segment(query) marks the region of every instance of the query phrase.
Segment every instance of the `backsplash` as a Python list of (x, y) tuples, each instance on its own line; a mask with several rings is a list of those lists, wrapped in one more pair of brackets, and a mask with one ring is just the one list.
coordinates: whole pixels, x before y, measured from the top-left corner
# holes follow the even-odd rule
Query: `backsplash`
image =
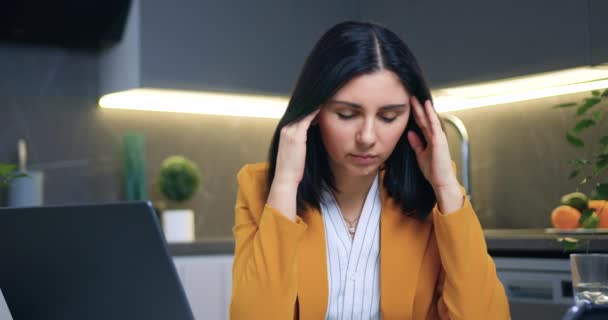
[[(156, 186), (159, 163), (169, 155), (181, 154), (195, 161), (202, 170), (202, 187), (188, 205), (196, 211), (196, 233), (198, 239), (230, 237), (234, 218), (234, 202), (236, 195), (236, 173), (243, 164), (265, 160), (277, 119), (264, 119), (100, 109), (97, 105), (97, 58), (94, 54), (73, 52), (53, 48), (11, 47), (4, 45), (0, 51), (0, 73), (15, 74), (14, 78), (4, 78), (0, 84), (0, 120), (0, 162), (8, 161), (17, 162), (17, 139), (24, 138), (28, 141), (30, 168), (45, 171), (45, 204), (58, 204), (116, 201), (121, 199), (122, 135), (128, 132), (139, 132), (145, 134), (147, 171), (150, 197), (154, 200), (161, 199)], [(557, 204), (561, 195), (575, 189), (577, 182), (567, 182), (567, 160), (575, 158), (575, 152), (565, 142), (564, 131), (571, 126), (570, 110), (552, 110), (550, 106), (566, 101), (576, 101), (587, 94), (579, 94), (561, 98), (547, 98), (492, 108), (483, 108), (454, 112), (465, 124), (470, 133), (472, 170), (471, 175), (473, 203), (484, 228), (543, 228), (549, 225), (549, 213)], [(449, 125), (447, 130), (454, 159), (460, 165), (457, 135)]]
[(0, 127), (0, 162), (17, 162), (17, 142), (19, 138), (27, 139), (29, 169), (45, 171), (45, 204), (65, 204), (113, 201), (122, 199), (122, 136), (129, 131), (143, 133), (146, 141), (146, 157), (149, 195), (153, 201), (162, 200), (156, 186), (158, 171), (161, 161), (170, 155), (181, 154), (195, 161), (202, 171), (201, 189), (187, 205), (196, 210), (196, 238), (214, 238), (231, 236), (236, 195), (236, 173), (244, 163), (265, 160), (270, 139), (277, 123), (277, 119), (239, 118), (233, 117), (102, 109), (97, 107), (97, 59), (85, 53), (42, 47), (3, 47), (0, 51), (0, 70), (4, 74), (18, 74), (14, 80), (3, 79), (0, 85), (0, 117), (3, 123)]
[[(579, 158), (580, 152), (566, 143), (565, 134), (575, 123), (571, 116), (575, 109), (553, 109), (552, 106), (565, 102), (579, 102), (590, 93), (581, 93), (564, 96), (540, 99), (514, 103), (493, 107), (465, 110), (454, 112), (466, 125), (471, 139), (471, 172), (473, 204), (485, 228), (541, 228), (550, 227), (549, 215), (554, 207), (558, 206), (561, 195), (577, 190), (577, 180), (568, 181), (570, 170), (568, 160)], [(456, 133), (447, 128), (454, 161), (460, 162)], [(585, 136), (600, 137), (600, 129), (589, 129)], [(585, 148), (589, 154), (591, 148)]]

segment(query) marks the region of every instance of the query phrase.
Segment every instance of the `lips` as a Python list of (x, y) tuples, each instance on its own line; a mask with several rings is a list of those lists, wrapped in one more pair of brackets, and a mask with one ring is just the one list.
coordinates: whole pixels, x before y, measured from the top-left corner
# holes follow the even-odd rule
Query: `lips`
[(377, 156), (378, 155), (366, 154), (351, 154), (351, 156), (364, 159), (372, 158), (376, 158)]
[(377, 155), (365, 154), (351, 154), (350, 157), (355, 164), (358, 165), (371, 165), (375, 163), (378, 157)]

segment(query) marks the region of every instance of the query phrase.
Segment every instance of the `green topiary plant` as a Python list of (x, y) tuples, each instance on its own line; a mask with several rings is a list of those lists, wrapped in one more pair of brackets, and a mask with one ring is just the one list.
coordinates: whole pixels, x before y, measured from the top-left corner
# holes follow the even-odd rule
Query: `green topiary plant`
[(7, 187), (10, 183), (14, 179), (27, 176), (27, 174), (21, 173), (16, 170), (17, 166), (13, 164), (1, 163), (0, 164), (0, 188), (5, 187)]
[(199, 169), (195, 163), (184, 157), (175, 155), (167, 158), (161, 163), (159, 182), (160, 192), (171, 202), (179, 203), (184, 202), (190, 199), (200, 187), (200, 182), (201, 178)]

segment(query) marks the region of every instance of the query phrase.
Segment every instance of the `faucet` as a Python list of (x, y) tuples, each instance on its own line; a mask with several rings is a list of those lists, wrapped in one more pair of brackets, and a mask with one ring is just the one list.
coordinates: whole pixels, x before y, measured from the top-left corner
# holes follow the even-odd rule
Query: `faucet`
[(449, 114), (441, 114), (440, 118), (454, 127), (458, 133), (460, 137), (461, 156), (462, 164), (462, 182), (469, 200), (471, 200), (470, 170), (470, 141), (469, 137), (468, 132), (463, 122), (457, 117), (453, 115)]

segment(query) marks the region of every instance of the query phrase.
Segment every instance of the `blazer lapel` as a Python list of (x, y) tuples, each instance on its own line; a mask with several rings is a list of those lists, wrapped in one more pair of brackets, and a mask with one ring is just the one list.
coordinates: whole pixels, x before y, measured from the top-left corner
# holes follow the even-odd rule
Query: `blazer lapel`
[(303, 214), (302, 218), (307, 225), (307, 229), (300, 244), (298, 268), (298, 293), (299, 311), (300, 319), (324, 319), (326, 314), (328, 295), (328, 283), (326, 249), (326, 242), (323, 222), (321, 213), (315, 209), (310, 209)]
[(380, 269), (381, 313), (383, 319), (411, 319), (413, 314), (413, 308), (418, 276), (431, 230), (430, 225), (412, 217), (408, 217), (401, 213), (400, 207), (389, 197), (383, 188), (382, 197), (381, 231), (380, 254)]

